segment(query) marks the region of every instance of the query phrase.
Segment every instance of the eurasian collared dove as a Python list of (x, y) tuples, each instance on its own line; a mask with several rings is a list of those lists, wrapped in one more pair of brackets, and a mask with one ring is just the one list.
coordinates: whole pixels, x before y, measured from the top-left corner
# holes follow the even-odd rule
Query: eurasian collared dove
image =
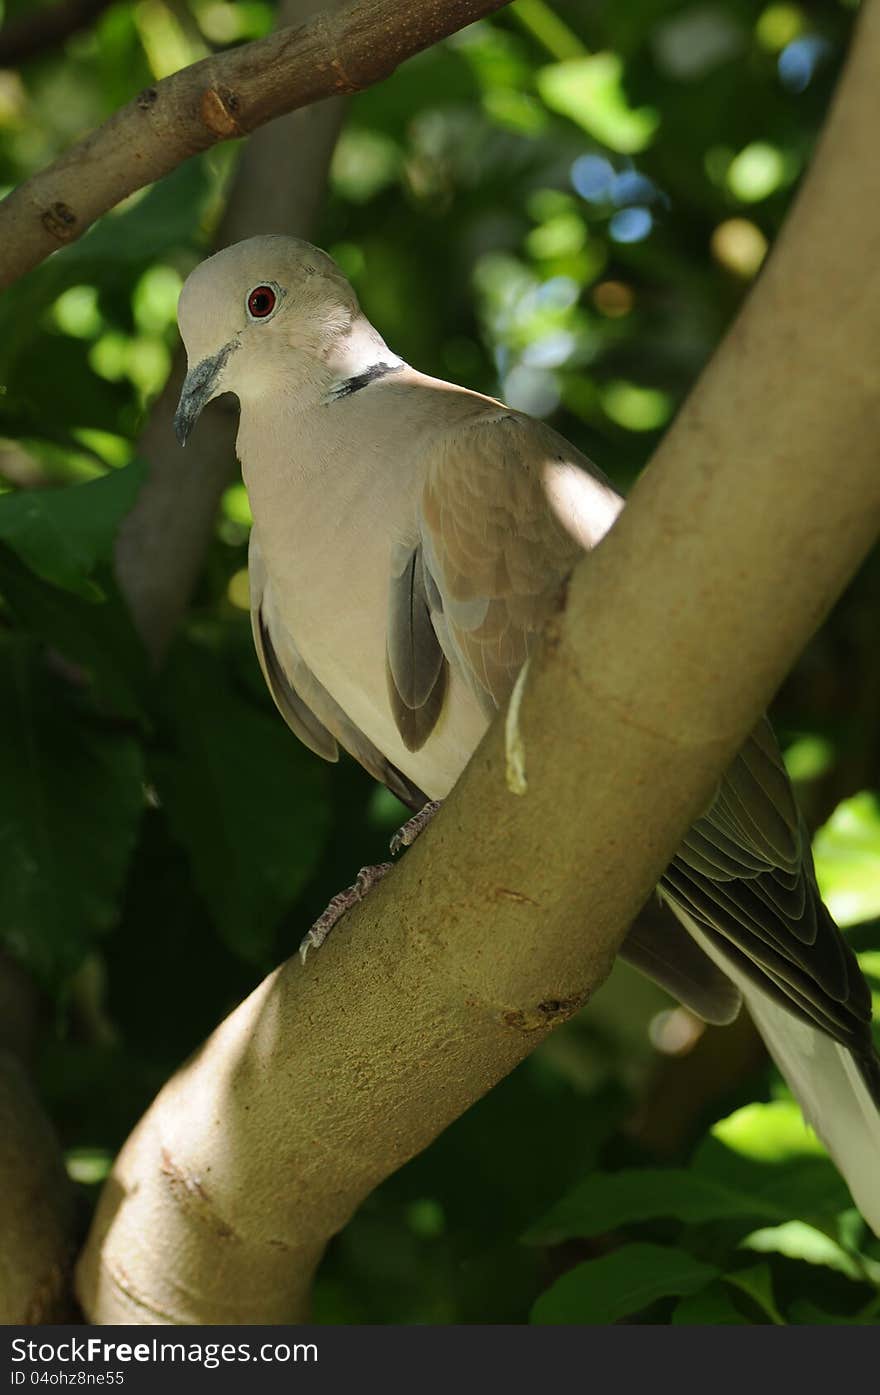
[[(595, 467), (549, 427), (476, 392), (425, 376), (402, 362), (365, 318), (349, 283), (329, 256), (302, 241), (275, 236), (248, 240), (217, 253), (194, 270), (180, 295), (179, 321), (190, 364), (175, 423), (182, 443), (206, 402), (227, 390), (240, 398), (238, 452), (254, 518), (249, 560), (254, 641), (270, 692), (289, 726), (316, 754), (333, 761), (341, 745), (414, 809), (449, 792), (497, 709), (507, 702), (530, 648), (581, 551), (599, 542), (623, 504)], [(865, 1216), (880, 1234), (880, 1065), (870, 1038), (871, 997), (853, 954), (818, 897), (808, 840), (771, 728), (763, 718), (726, 775), (711, 809), (691, 829), (658, 888), (689, 934), (627, 941), (623, 954), (710, 1021), (730, 1021), (744, 998), (773, 1055), (840, 1168)]]

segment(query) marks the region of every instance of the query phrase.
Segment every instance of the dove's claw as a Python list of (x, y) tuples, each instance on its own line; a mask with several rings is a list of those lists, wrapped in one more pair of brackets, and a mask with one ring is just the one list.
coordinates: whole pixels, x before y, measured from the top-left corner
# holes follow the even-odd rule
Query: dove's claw
[[(325, 910), (301, 941), (298, 952), (304, 964), (310, 950), (318, 950), (339, 920), (365, 897), (371, 888), (391, 870), (391, 862), (361, 868), (353, 885), (333, 897)], [(391, 851), (394, 856), (403, 849), (412, 845), (440, 807), (441, 800), (427, 803), (395, 833), (390, 842)]]
[(301, 941), (298, 952), (303, 965), (310, 950), (320, 948), (340, 919), (352, 908), (365, 898), (371, 888), (391, 870), (392, 864), (387, 862), (381, 864), (364, 867), (359, 872), (354, 884), (333, 897), (324, 911)]
[(392, 837), (390, 841), (390, 848), (392, 855), (397, 855), (402, 849), (412, 845), (439, 809), (442, 801), (434, 800), (425, 804), (422, 809), (407, 821)]

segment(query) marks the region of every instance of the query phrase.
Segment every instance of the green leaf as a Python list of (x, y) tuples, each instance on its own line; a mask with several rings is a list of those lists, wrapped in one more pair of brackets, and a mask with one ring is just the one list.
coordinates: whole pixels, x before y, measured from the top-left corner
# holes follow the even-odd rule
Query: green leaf
[(0, 307), (0, 367), (4, 368), (20, 352), (20, 344), (40, 332), (40, 309), (50, 304), (68, 287), (79, 284), (96, 284), (104, 290), (119, 281), (128, 289), (133, 269), (161, 258), (167, 252), (188, 244), (199, 227), (201, 216), (214, 184), (204, 156), (186, 162), (119, 211), (111, 212), (96, 223), (81, 239), (60, 250), (5, 292)]
[(792, 1322), (810, 1326), (819, 1325), (823, 1327), (826, 1322), (832, 1322), (837, 1327), (876, 1327), (880, 1319), (880, 1296), (874, 1298), (856, 1313), (830, 1313), (809, 1299), (796, 1299), (789, 1306), (789, 1316)]
[(774, 1296), (772, 1275), (768, 1264), (760, 1264), (753, 1267), (728, 1273), (724, 1276), (725, 1282), (741, 1290), (749, 1296), (775, 1325), (785, 1325), (785, 1320), (779, 1311)]
[(145, 653), (107, 564), (94, 573), (95, 584), (105, 598), (100, 603), (43, 581), (7, 547), (0, 545), (0, 593), (20, 626), (45, 640), (61, 655), (72, 662), (91, 680), (94, 699), (103, 710), (125, 717), (143, 716), (150, 679)]
[(782, 1221), (792, 1213), (780, 1200), (769, 1200), (700, 1176), (690, 1170), (645, 1168), (609, 1173), (597, 1172), (589, 1175), (525, 1233), (524, 1240), (531, 1244), (556, 1244), (567, 1239), (601, 1234), (619, 1226), (661, 1217), (670, 1217), (689, 1224), (723, 1219), (765, 1216)]
[(326, 838), (329, 814), (325, 764), (306, 751), (275, 714), (262, 711), (233, 688), (223, 666), (206, 650), (190, 646), (176, 650), (165, 675), (160, 701), (171, 728), (172, 750), (153, 759), (153, 775), (174, 836), (188, 852), (196, 884), (227, 944), (246, 960), (263, 964), (271, 953), (278, 921), (310, 877)]
[(648, 1244), (629, 1244), (608, 1255), (579, 1265), (562, 1276), (534, 1304), (530, 1320), (537, 1324), (609, 1324), (642, 1311), (661, 1298), (684, 1296), (698, 1292), (719, 1276), (719, 1270), (678, 1249)]
[(830, 1235), (802, 1221), (790, 1221), (782, 1225), (757, 1230), (742, 1240), (742, 1247), (761, 1253), (776, 1253), (814, 1265), (830, 1268), (856, 1281), (866, 1280), (880, 1283), (880, 1264), (863, 1257), (857, 1259)]
[(659, 124), (659, 113), (651, 107), (631, 108), (627, 101), (623, 84), (623, 62), (617, 53), (603, 52), (550, 65), (538, 71), (536, 78), (539, 93), (547, 106), (574, 121), (596, 139), (612, 150), (626, 154), (636, 153), (650, 145)]
[(50, 680), (27, 642), (10, 640), (0, 646), (0, 833), (0, 940), (44, 982), (58, 981), (76, 966), (96, 937), (113, 925), (144, 802), (141, 751), (130, 734), (98, 725), (94, 718), (76, 710), (68, 692)]
[(839, 925), (848, 926), (880, 915), (880, 800), (874, 792), (864, 791), (840, 803), (826, 824), (817, 832), (813, 845), (817, 878), (823, 898)]
[(0, 495), (0, 538), (41, 578), (89, 600), (99, 600), (103, 593), (91, 576), (100, 561), (109, 560), (119, 523), (132, 507), (146, 472), (145, 461), (136, 461), (97, 480), (56, 489), (23, 490)]
[(716, 1281), (694, 1294), (683, 1298), (673, 1310), (671, 1321), (673, 1325), (750, 1325), (749, 1320), (737, 1306), (724, 1282)]
[(798, 1298), (790, 1306), (789, 1311), (792, 1322), (799, 1325), (862, 1325), (876, 1327), (878, 1323), (878, 1311), (877, 1304), (871, 1304), (868, 1311), (849, 1315), (844, 1315), (827, 1311), (806, 1298)]
[(694, 1174), (747, 1194), (769, 1206), (774, 1206), (788, 1219), (831, 1222), (853, 1205), (849, 1192), (816, 1136), (807, 1128), (798, 1105), (787, 1099), (746, 1106), (716, 1125), (698, 1149), (692, 1164)]

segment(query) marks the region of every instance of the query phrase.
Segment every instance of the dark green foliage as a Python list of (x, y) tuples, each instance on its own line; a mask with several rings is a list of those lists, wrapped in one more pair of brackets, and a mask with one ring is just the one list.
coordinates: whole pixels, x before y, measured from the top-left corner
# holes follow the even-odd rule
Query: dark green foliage
[(93, 576), (99, 563), (110, 561), (115, 537), (120, 521), (131, 509), (145, 473), (144, 462), (136, 462), (124, 469), (109, 473), (87, 485), (53, 490), (22, 490), (5, 498), (0, 513), (0, 541), (7, 544), (41, 579), (87, 600), (100, 601), (105, 595)]
[(694, 1294), (706, 1288), (719, 1272), (683, 1251), (667, 1247), (638, 1243), (624, 1246), (603, 1257), (581, 1264), (570, 1270), (537, 1300), (532, 1311), (532, 1321), (539, 1324), (594, 1323), (612, 1323), (647, 1309), (661, 1298)]
[(0, 919), (7, 945), (42, 979), (58, 984), (76, 965), (98, 936), (115, 925), (120, 892), (133, 850), (143, 803), (142, 755), (139, 743), (124, 731), (100, 725), (88, 711), (81, 710), (60, 679), (51, 677), (30, 641), (22, 637), (0, 646), (0, 768), (3, 772), (3, 814), (0, 823)]
[[(113, 541), (144, 477), (134, 443), (176, 346), (175, 303), (182, 279), (209, 247), (235, 150), (228, 146), (185, 165), (23, 279), (0, 299), (0, 942), (40, 979), (50, 1011), (39, 1071), (44, 1095), (79, 1181), (95, 1184), (158, 1087), (268, 968), (292, 952), (311, 920), (364, 863), (381, 858), (404, 810), (347, 761), (328, 768), (298, 746), (270, 705), (252, 652), (243, 585), (249, 517), (241, 485), (228, 490), (195, 599), (164, 673), (154, 681), (112, 575)], [(633, 0), (629, 3), (523, 0), (417, 59), (349, 105), (319, 239), (340, 261), (390, 345), (412, 362), (547, 416), (625, 489), (640, 470), (752, 283), (805, 168), (851, 33), (852, 7), (836, 0), (754, 6), (743, 0)], [(880, 1317), (880, 1243), (868, 1237), (840, 1178), (769, 1069), (735, 1065), (731, 1037), (709, 1032), (681, 1062), (656, 1049), (669, 1001), (622, 967), (586, 1011), (375, 1193), (329, 1249), (315, 1291), (320, 1322), (474, 1322), (869, 1323)], [(849, 927), (876, 995), (880, 978), (880, 752), (876, 628), (880, 574), (870, 562), (781, 693), (775, 716), (815, 839), (818, 873), (833, 912)], [(266, 31), (273, 13), (260, 3), (112, 5), (93, 27), (0, 81), (0, 180), (13, 185), (155, 78), (215, 47)], [(680, 1121), (663, 1150), (643, 1124), (658, 1094)], [(701, 1052), (703, 1076), (686, 1075)]]
[(203, 647), (180, 647), (167, 666), (159, 702), (169, 736), (151, 760), (152, 775), (172, 832), (189, 856), (193, 878), (227, 944), (244, 958), (269, 968), (279, 916), (296, 900), (322, 850), (328, 828), (327, 769), (291, 738), (282, 723), (232, 686), (220, 662)]

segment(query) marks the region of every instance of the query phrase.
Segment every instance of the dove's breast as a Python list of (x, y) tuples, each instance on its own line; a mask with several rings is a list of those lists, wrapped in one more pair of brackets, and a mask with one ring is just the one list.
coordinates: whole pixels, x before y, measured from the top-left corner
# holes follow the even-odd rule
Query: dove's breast
[(238, 447), (277, 622), (283, 625), (308, 667), (352, 721), (386, 757), (432, 798), (443, 798), (458, 777), (487, 726), (485, 714), (462, 674), (452, 669), (442, 715), (421, 750), (410, 753), (401, 740), (388, 699), (385, 658), (391, 553), (395, 544), (415, 535), (417, 503), (422, 487), (418, 420), (409, 431), (351, 433), (342, 403), (288, 418), (273, 434), (264, 419), (252, 424), (243, 410)]

